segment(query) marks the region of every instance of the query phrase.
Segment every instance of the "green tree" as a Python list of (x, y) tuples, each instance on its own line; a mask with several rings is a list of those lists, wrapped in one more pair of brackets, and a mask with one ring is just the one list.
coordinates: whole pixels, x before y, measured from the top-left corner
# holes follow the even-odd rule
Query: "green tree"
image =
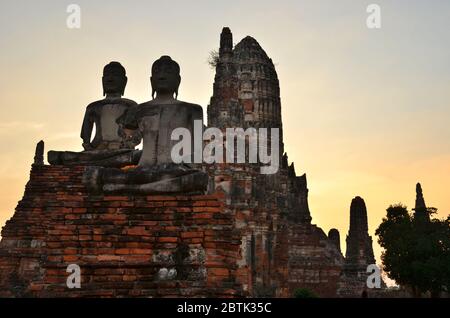
[(444, 291), (450, 291), (450, 215), (446, 220), (432, 219), (431, 217), (437, 210), (433, 208), (420, 209), (411, 215), (404, 205), (391, 205), (387, 210), (387, 214), (376, 231), (379, 243), (384, 249), (382, 255), (383, 269), (391, 279), (402, 285), (411, 287), (416, 297), (429, 291), (434, 298)]

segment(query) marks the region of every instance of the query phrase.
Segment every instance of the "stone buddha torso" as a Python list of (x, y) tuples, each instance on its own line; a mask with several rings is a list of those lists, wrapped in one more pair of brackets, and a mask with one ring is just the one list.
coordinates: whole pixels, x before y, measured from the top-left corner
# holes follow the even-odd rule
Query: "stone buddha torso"
[(113, 144), (121, 142), (121, 137), (119, 134), (119, 124), (115, 121), (122, 116), (126, 110), (126, 107), (122, 104), (107, 104), (102, 107), (100, 119), (101, 137), (104, 142), (108, 142)]
[(93, 150), (106, 150), (129, 149), (134, 149), (137, 144), (139, 144), (139, 138), (135, 133), (130, 136), (128, 136), (124, 133), (121, 121), (127, 110), (137, 105), (134, 101), (123, 98), (115, 98), (113, 99), (106, 99), (95, 102), (91, 104), (87, 107), (82, 129), (81, 136), (84, 139), (89, 138), (95, 123), (96, 130), (95, 135), (90, 144)]
[(140, 167), (144, 167), (155, 166), (173, 163), (171, 155), (172, 147), (180, 141), (171, 139), (172, 133), (176, 128), (185, 128), (191, 132), (191, 144), (193, 150), (194, 124), (194, 120), (203, 121), (203, 112), (201, 106), (185, 102), (175, 100), (166, 102), (160, 102), (153, 100), (143, 104), (136, 107), (131, 117), (127, 117), (127, 126), (134, 128), (138, 128), (143, 138), (143, 152), (139, 164)]

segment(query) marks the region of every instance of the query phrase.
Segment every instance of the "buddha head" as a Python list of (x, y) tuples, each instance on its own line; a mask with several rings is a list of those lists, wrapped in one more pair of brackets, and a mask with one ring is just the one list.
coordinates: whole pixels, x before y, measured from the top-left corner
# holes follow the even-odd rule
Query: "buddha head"
[(124, 93), (127, 82), (126, 71), (124, 67), (118, 62), (111, 62), (105, 66), (103, 72), (103, 76), (102, 80), (103, 84), (104, 95), (117, 94), (123, 95)]
[(158, 95), (169, 95), (173, 97), (174, 94), (177, 99), (179, 86), (181, 81), (180, 72), (180, 67), (178, 63), (172, 60), (170, 56), (163, 56), (154, 62), (152, 66), (151, 82), (152, 88), (152, 97), (155, 98), (155, 93)]

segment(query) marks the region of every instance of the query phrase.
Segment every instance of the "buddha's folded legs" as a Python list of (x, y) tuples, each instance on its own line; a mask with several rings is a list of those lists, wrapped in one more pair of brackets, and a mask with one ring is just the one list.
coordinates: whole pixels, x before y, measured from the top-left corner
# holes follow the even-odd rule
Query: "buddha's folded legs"
[(96, 150), (79, 152), (57, 151), (48, 151), (48, 160), (51, 165), (86, 165), (106, 167), (114, 167), (118, 168), (130, 165), (137, 165), (143, 152), (139, 150), (123, 149), (117, 150)]
[(206, 172), (198, 171), (188, 174), (148, 183), (138, 184), (122, 184), (108, 183), (103, 185), (103, 191), (106, 193), (121, 193), (119, 192), (142, 194), (171, 193), (183, 193), (202, 192), (206, 191), (208, 180), (208, 176)]
[(164, 164), (151, 167), (140, 167), (129, 170), (124, 170), (112, 168), (89, 167), (84, 174), (84, 182), (90, 190), (97, 192), (115, 193), (122, 192), (147, 194), (156, 193), (198, 192), (206, 191), (208, 182), (208, 174), (185, 165), (171, 164)]

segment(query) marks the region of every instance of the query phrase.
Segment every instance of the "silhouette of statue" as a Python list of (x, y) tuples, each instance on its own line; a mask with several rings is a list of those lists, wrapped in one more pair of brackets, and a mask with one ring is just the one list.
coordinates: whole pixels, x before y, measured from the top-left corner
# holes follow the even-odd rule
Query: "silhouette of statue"
[[(137, 105), (134, 101), (128, 99), (122, 98), (127, 82), (126, 72), (124, 67), (119, 62), (112, 62), (104, 67), (102, 82), (105, 99), (94, 102), (87, 106), (81, 130), (81, 137), (83, 141), (84, 152), (52, 151), (48, 152), (48, 160), (51, 165), (92, 165), (112, 167), (122, 167), (128, 165), (137, 164), (141, 154), (139, 150), (134, 150), (141, 140), (141, 136), (137, 130), (126, 129), (123, 122), (126, 112), (133, 107)], [(95, 124), (95, 130), (96, 130), (94, 138), (90, 141)]]
[[(127, 112), (124, 121), (124, 127), (130, 129), (138, 129), (143, 137), (143, 151), (137, 168), (124, 171), (117, 169), (113, 169), (93, 167), (88, 170), (85, 175), (85, 180), (92, 189), (108, 192), (157, 193), (192, 192), (201, 192), (206, 190), (208, 179), (207, 174), (195, 169), (186, 163), (178, 164), (173, 162), (171, 155), (172, 148), (178, 141), (171, 140), (172, 131), (177, 128), (186, 128), (194, 137), (194, 121), (198, 120), (203, 128), (203, 111), (201, 106), (177, 100), (178, 90), (181, 81), (179, 65), (168, 56), (163, 56), (153, 63), (151, 79), (153, 100), (134, 107)], [(192, 152), (188, 156), (194, 157)]]

